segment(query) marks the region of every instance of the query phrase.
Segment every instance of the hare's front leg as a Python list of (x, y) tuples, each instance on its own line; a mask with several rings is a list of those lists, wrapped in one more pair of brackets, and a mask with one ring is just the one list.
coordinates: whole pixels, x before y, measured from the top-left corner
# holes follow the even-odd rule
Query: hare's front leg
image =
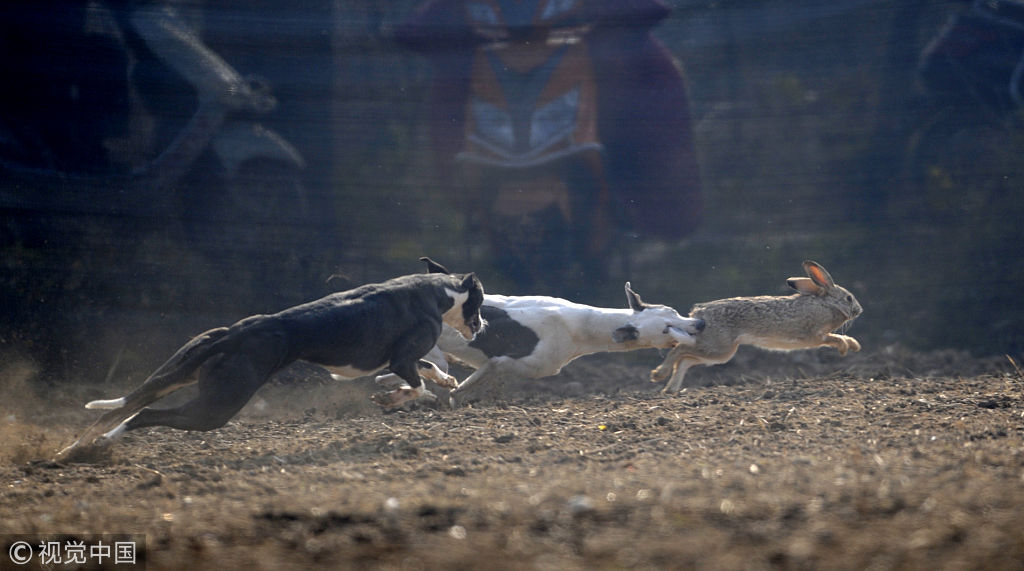
[(848, 336), (842, 335), (846, 341), (848, 346), (848, 351), (858, 352), (861, 350), (861, 346), (859, 342), (855, 338)]
[(856, 352), (860, 351), (861, 347), (860, 343), (852, 337), (844, 335), (830, 333), (825, 337), (824, 344), (836, 348), (841, 356), (845, 356), (849, 350)]

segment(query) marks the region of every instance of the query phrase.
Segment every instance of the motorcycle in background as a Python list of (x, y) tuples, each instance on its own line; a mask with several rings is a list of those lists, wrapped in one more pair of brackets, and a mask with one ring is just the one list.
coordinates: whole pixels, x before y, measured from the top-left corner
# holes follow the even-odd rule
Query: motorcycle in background
[(588, 2), (584, 0), (436, 0), (427, 3), (395, 33), (399, 43), (430, 56), (435, 72), (430, 122), (441, 175), (460, 181), (471, 230), (486, 234), (494, 262), (522, 287), (548, 280), (571, 289), (605, 274), (612, 246), (627, 234), (675, 239), (692, 231), (700, 211), (699, 183), (683, 78), (666, 50), (649, 33), (669, 11), (658, 2)]
[[(184, 16), (169, 4), (110, 1), (103, 3), (56, 3), (51, 11), (45, 2), (16, 2), (5, 6), (5, 68), (9, 89), (0, 105), (0, 170), (24, 185), (2, 189), (0, 206), (38, 212), (71, 211), (85, 214), (124, 215), (155, 219), (174, 218), (186, 189), (199, 185), (205, 193), (214, 194), (243, 209), (252, 201), (236, 183), (242, 170), (254, 164), (273, 163), (295, 176), (306, 166), (300, 152), (280, 135), (260, 125), (258, 117), (273, 111), (277, 102), (263, 81), (244, 77), (205, 44)], [(197, 173), (197, 164), (205, 153), (216, 160), (218, 174)], [(302, 205), (305, 192), (290, 184), (288, 202)], [(148, 106), (143, 101), (147, 90), (162, 99)], [(191, 107), (193, 113), (180, 125), (181, 112)], [(76, 192), (55, 192), (71, 183)]]
[[(180, 316), (183, 299), (192, 307), (198, 297), (217, 310), (231, 303), (233, 291), (245, 291), (248, 303), (260, 298), (271, 308), (286, 289), (304, 287), (308, 281), (297, 258), (298, 232), (308, 238), (307, 197), (300, 174), (306, 163), (297, 148), (260, 122), (277, 104), (265, 83), (244, 77), (202, 41), (192, 21), (193, 10), (176, 11), (169, 2), (33, 0), (14, 0), (0, 4), (0, 75), (6, 80), (0, 104), (0, 243), (4, 262), (0, 298), (7, 310), (0, 325), (5, 343), (23, 347), (42, 363), (57, 367), (68, 362), (73, 339), (93, 339), (96, 324), (114, 322), (130, 312)], [(214, 281), (231, 274), (237, 288), (208, 288), (210, 266), (218, 269)], [(267, 288), (267, 265), (277, 272)], [(210, 292), (227, 292), (217, 299)]]

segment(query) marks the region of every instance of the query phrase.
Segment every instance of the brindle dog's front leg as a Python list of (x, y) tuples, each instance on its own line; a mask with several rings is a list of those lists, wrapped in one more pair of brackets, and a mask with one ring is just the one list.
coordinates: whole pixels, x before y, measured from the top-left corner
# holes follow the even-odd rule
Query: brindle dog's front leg
[(419, 363), (421, 359), (434, 345), (440, 333), (440, 324), (424, 324), (398, 342), (389, 367), (392, 372), (406, 382), (408, 386), (401, 386), (391, 391), (372, 395), (371, 399), (377, 404), (386, 408), (392, 408), (409, 401), (424, 397), (436, 400), (436, 396), (425, 388), (419, 374)]
[(393, 408), (406, 402), (424, 397), (436, 400), (436, 395), (427, 390), (419, 376), (416, 363), (411, 365), (406, 364), (398, 365), (392, 364), (391, 371), (406, 381), (407, 385), (399, 387), (391, 391), (372, 395), (371, 399), (377, 404), (386, 408)]
[[(442, 387), (452, 389), (456, 388), (459, 384), (458, 380), (454, 377), (441, 370), (437, 365), (424, 359), (420, 359), (417, 365), (421, 379), (429, 379)], [(375, 382), (383, 387), (392, 389), (402, 386), (406, 382), (395, 373), (391, 372), (387, 374), (380, 375), (375, 378)]]

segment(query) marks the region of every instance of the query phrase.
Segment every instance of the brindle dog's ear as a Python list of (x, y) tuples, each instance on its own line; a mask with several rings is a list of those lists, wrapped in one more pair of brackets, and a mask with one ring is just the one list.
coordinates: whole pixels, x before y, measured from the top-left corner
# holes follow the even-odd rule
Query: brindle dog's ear
[(461, 288), (465, 291), (470, 291), (476, 288), (481, 287), (474, 273), (466, 273), (461, 284)]
[(438, 273), (449, 274), (451, 273), (445, 267), (429, 258), (430, 257), (421, 257), (419, 260), (427, 264), (427, 273)]

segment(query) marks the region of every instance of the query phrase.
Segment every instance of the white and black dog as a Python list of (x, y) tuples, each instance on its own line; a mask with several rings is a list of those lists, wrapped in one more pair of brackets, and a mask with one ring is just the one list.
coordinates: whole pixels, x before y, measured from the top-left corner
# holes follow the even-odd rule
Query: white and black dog
[[(95, 409), (112, 409), (88, 428), (81, 438), (58, 454), (60, 460), (77, 447), (93, 443), (98, 437), (107, 443), (126, 431), (149, 426), (165, 426), (187, 430), (212, 430), (222, 426), (235, 415), (274, 373), (298, 360), (320, 364), (339, 377), (354, 378), (387, 368), (407, 383), (376, 402), (392, 407), (427, 394), (418, 371), (422, 369), (442, 385), (447, 375), (420, 359), (434, 347), (445, 323), (469, 340), (486, 325), (479, 313), (484, 295), (482, 285), (474, 274), (451, 274), (441, 268), (436, 273), (408, 275), (338, 293), (270, 315), (253, 315), (232, 325), (206, 331), (182, 347), (138, 388), (122, 398), (89, 402), (85, 407)], [(198, 382), (198, 396), (179, 407), (159, 410), (146, 407), (169, 393)], [(199, 369), (198, 379), (192, 374)]]
[[(462, 339), (447, 327), (442, 333), (436, 346), (425, 358), (447, 371), (446, 353), (477, 369), (450, 393), (451, 406), (456, 406), (458, 396), (487, 377), (509, 374), (524, 378), (540, 378), (557, 374), (564, 366), (579, 357), (593, 353), (627, 351), (652, 348), (670, 349), (678, 344), (694, 345), (696, 336), (704, 329), (704, 320), (682, 316), (670, 306), (644, 303), (627, 282), (625, 287), (628, 309), (603, 308), (580, 304), (556, 297), (485, 295), (480, 311), (488, 326), (471, 340)], [(401, 380), (392, 374), (377, 377), (377, 382), (383, 385), (393, 384)], [(429, 272), (445, 272), (444, 268), (426, 260)]]

